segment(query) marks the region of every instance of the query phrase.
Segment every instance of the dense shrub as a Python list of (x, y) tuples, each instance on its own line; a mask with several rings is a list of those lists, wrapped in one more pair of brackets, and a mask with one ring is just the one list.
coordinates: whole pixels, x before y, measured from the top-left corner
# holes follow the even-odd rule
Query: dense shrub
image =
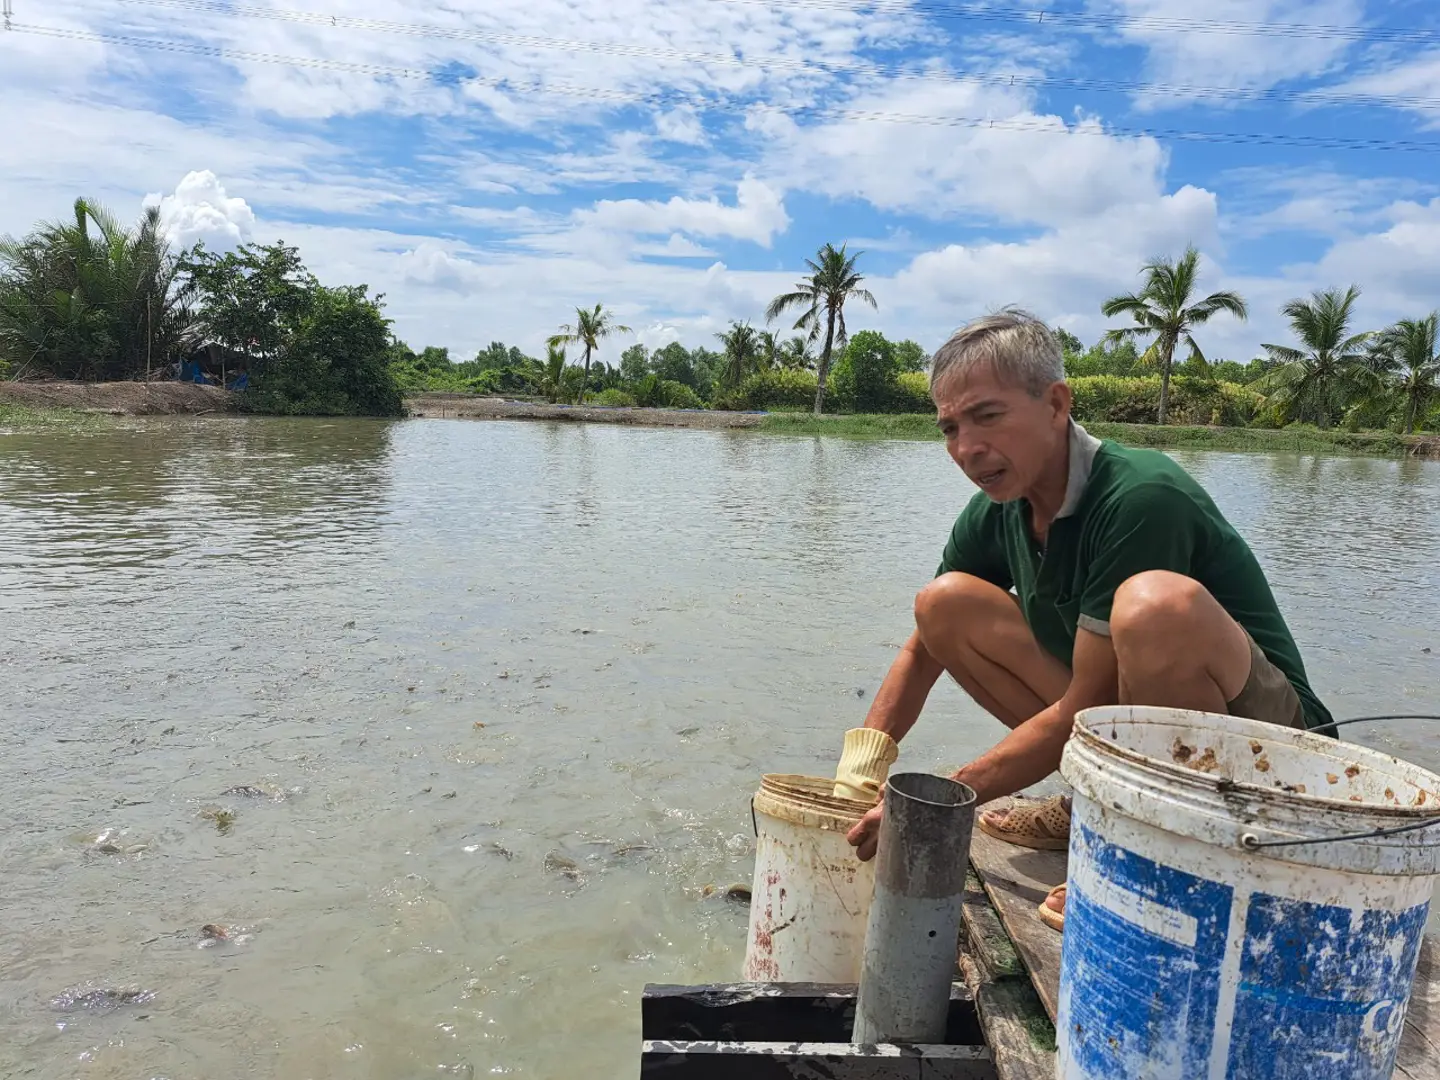
[(589, 400), (589, 403), (599, 406), (624, 407), (632, 407), (637, 403), (634, 395), (616, 388), (609, 388), (602, 391)]
[(903, 372), (897, 376), (895, 385), (892, 389), (891, 407), (885, 411), (899, 413), (931, 413), (935, 408), (930, 392), (929, 374), (922, 372)]
[(777, 369), (752, 374), (736, 390), (717, 399), (717, 407), (739, 410), (796, 410), (813, 408), (817, 385), (817, 378), (814, 372), (791, 369)]
[[(1152, 423), (1158, 410), (1160, 380), (1158, 376), (1132, 377), (1100, 375), (1079, 377), (1069, 380), (1074, 396), (1074, 416), (1081, 422)], [(1258, 394), (1233, 384), (1186, 378), (1176, 378), (1171, 381), (1169, 404), (1170, 422), (1178, 424), (1232, 426), (1247, 426), (1257, 419), (1261, 400)]]

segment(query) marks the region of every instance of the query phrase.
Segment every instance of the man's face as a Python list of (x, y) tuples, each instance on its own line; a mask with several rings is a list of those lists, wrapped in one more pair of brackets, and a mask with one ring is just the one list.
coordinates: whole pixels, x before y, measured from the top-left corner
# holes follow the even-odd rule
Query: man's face
[(972, 481), (997, 503), (1018, 499), (1034, 489), (1056, 457), (1060, 445), (1067, 439), (1071, 391), (1064, 383), (1054, 383), (1038, 399), (1021, 387), (1000, 383), (988, 368), (981, 367), (943, 379), (933, 391), (937, 407), (937, 422), (944, 435), (950, 456)]

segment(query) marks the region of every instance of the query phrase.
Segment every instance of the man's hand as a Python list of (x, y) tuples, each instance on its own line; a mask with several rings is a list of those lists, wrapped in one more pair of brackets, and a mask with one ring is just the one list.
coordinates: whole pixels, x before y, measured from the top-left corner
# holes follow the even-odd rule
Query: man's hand
[(876, 853), (884, 807), (884, 787), (879, 791), (879, 802), (860, 819), (847, 835), (847, 841), (857, 848), (857, 855), (861, 862), (872, 860)]

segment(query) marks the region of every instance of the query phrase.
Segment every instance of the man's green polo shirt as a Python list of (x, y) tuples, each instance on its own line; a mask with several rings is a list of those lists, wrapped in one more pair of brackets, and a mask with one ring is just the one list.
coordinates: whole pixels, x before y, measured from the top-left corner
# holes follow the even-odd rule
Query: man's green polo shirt
[(1095, 439), (1072, 421), (1069, 477), (1064, 501), (1042, 547), (1030, 530), (1030, 506), (1024, 498), (1000, 504), (978, 491), (958, 517), (936, 574), (959, 570), (1016, 593), (1028, 625), (1043, 648), (1069, 666), (1078, 627), (1107, 636), (1115, 590), (1132, 575), (1153, 569), (1185, 574), (1202, 584), (1296, 688), (1309, 727), (1330, 723), (1332, 717), (1310, 688), (1300, 654), (1253, 552), (1197, 482), (1166, 454)]

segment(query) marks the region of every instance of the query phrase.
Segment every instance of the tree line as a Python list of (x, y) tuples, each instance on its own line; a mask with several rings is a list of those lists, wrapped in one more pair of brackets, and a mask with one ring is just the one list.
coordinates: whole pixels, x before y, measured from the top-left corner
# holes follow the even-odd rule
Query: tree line
[[(200, 345), (215, 343), (250, 377), (244, 407), (279, 413), (399, 415), (404, 392), (444, 390), (537, 397), (553, 402), (700, 408), (921, 412), (929, 410), (926, 351), (914, 341), (892, 341), (876, 330), (847, 333), (846, 306), (857, 302), (879, 309), (857, 265), (862, 254), (826, 243), (794, 286), (767, 304), (761, 326), (737, 319), (707, 345), (628, 346), (613, 367), (595, 356), (605, 342), (630, 333), (602, 303), (580, 308), (548, 338), (543, 359), (498, 342), (457, 363), (443, 347), (415, 350), (394, 336), (380, 297), (363, 285), (324, 286), (303, 264), (294, 246), (246, 244), (222, 255), (197, 245), (173, 251), (153, 206), (131, 227), (94, 202), (81, 198), (68, 219), (42, 223), (23, 238), (0, 237), (0, 377), (123, 380), (172, 376), (184, 361), (205, 372)], [(1435, 311), (1373, 330), (1354, 327), (1359, 286), (1323, 289), (1283, 305), (1293, 342), (1262, 345), (1263, 355), (1244, 363), (1206, 357), (1198, 337), (1215, 316), (1248, 319), (1248, 302), (1232, 290), (1198, 296), (1199, 255), (1192, 246), (1175, 259), (1155, 259), (1141, 267), (1141, 289), (1105, 300), (1102, 315), (1128, 320), (1088, 347), (1063, 328), (1057, 330), (1078, 403), (1103, 412), (1094, 419), (1170, 419), (1177, 406), (1185, 419), (1220, 417), (1216, 422), (1389, 428), (1405, 432), (1440, 426), (1440, 316)]]

